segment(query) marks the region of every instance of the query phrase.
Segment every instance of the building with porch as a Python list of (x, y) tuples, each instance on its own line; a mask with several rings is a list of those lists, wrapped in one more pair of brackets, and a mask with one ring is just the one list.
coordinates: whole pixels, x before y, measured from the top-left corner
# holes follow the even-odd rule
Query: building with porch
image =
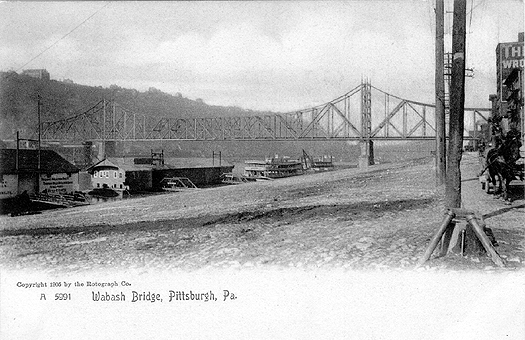
[(116, 190), (128, 190), (141, 191), (150, 190), (152, 187), (152, 169), (151, 165), (145, 164), (135, 164), (134, 159), (133, 158), (114, 157), (110, 158), (106, 158), (87, 169), (87, 171), (91, 176), (92, 188), (108, 188)]
[(220, 184), (222, 174), (231, 172), (234, 166), (223, 160), (219, 161), (214, 159), (204, 158), (157, 158), (153, 157), (108, 157), (85, 170), (91, 175), (92, 188), (109, 188), (115, 190), (144, 191), (161, 190), (163, 179), (169, 177), (185, 177), (189, 179), (198, 186), (204, 186)]

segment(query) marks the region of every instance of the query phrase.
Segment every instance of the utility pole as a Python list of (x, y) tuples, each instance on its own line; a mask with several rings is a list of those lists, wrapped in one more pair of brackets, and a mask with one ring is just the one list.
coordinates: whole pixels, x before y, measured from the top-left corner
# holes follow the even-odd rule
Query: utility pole
[(20, 168), (19, 162), (20, 154), (20, 148), (19, 143), (20, 141), (19, 132), (17, 129), (16, 138), (16, 159), (15, 163), (17, 182), (17, 195), (21, 194), (20, 193)]
[[(459, 241), (461, 230), (457, 229), (458, 241), (451, 250), (460, 246), (463, 254), (463, 244), (475, 245), (480, 243), (495, 264), (500, 267), (504, 267), (505, 263), (494, 249), (491, 241), (486, 235), (481, 223), (476, 216), (476, 212), (467, 210), (461, 207), (461, 176), (460, 167), (463, 145), (465, 86), (466, 16), (466, 0), (454, 0), (454, 14), (452, 44), (452, 58), (450, 94), (449, 145), (447, 155), (447, 168), (445, 186), (445, 207), (447, 211), (438, 231), (431, 240), (430, 245), (418, 262), (416, 268), (425, 263), (430, 257), (441, 239), (441, 257), (447, 253), (454, 233), (457, 221), (465, 220), (468, 224), (465, 230), (465, 243)], [(476, 246), (468, 246), (467, 251), (471, 247), (476, 249)], [(472, 231), (469, 237), (469, 230)]]
[(444, 64), (443, 66), (444, 58), (444, 0), (436, 0), (436, 30), (435, 53), (435, 61), (436, 65), (435, 74), (435, 103), (436, 139), (436, 182), (438, 186), (444, 184), (446, 177), (446, 150), (445, 115)]
[(37, 102), (38, 110), (37, 108), (38, 122), (38, 146), (37, 175), (37, 188), (36, 193), (39, 194), (40, 192), (41, 162), (41, 98), (40, 93), (37, 98)]
[(106, 157), (106, 101), (107, 100), (103, 99), (103, 114), (102, 133), (102, 140), (101, 144), (102, 154), (102, 159), (105, 159)]
[(449, 145), (447, 156), (447, 166), (445, 191), (446, 207), (449, 209), (461, 207), (461, 179), (460, 164), (462, 155), (463, 143), (464, 115), (465, 87), (465, 67), (466, 33), (466, 0), (454, 0), (454, 7), (453, 31), (452, 42), (452, 56), (453, 54), (450, 95)]

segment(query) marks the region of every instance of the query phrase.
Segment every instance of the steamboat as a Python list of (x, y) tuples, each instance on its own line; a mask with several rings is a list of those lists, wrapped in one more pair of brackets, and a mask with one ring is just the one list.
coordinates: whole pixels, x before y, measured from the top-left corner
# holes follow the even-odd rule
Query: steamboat
[(268, 180), (293, 176), (299, 175), (303, 175), (303, 166), (301, 160), (294, 160), (287, 157), (280, 157), (277, 155), (272, 158), (267, 158), (263, 161), (259, 160), (249, 160), (245, 161), (245, 165), (244, 176), (248, 178), (254, 178), (257, 180)]

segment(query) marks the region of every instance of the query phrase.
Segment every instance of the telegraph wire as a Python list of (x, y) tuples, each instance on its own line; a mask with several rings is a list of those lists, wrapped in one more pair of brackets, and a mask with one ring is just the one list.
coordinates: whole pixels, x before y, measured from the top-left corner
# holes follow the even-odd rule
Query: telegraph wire
[[(472, 22), (473, 13), (474, 5), (474, 0), (471, 0), (471, 9), (469, 13), (469, 19), (468, 30), (467, 30), (469, 34), (471, 34)], [(480, 5), (478, 4), (479, 5), (475, 7), (477, 7)]]
[[(467, 15), (469, 15), (469, 20), (468, 25), (467, 34), (471, 35), (474, 33), (472, 27), (472, 22), (474, 10), (483, 5), (485, 5), (485, 0), (480, 0), (477, 4), (473, 4), (475, 0), (471, 0), (471, 6), (470, 11), (468, 11)], [(474, 67), (471, 67), (466, 69), (467, 78), (468, 77), (474, 77)], [(467, 43), (466, 56), (467, 60), (470, 60), (471, 52)], [(484, 11), (477, 11), (478, 14), (482, 15)]]
[(485, 3), (485, 0), (481, 0), (476, 6), (473, 6), (473, 1), (471, 7), (471, 8), (468, 14), (471, 15), (472, 15), (472, 11), (481, 5)]
[[(473, 12), (474, 8), (476, 8), (485, 0), (483, 0), (474, 7), (474, 0), (470, 0), (471, 4), (471, 8), (467, 15), (469, 15), (468, 29), (466, 29), (466, 34), (469, 35), (469, 40), (473, 33), (472, 28), (472, 22)], [(466, 66), (465, 72), (465, 76), (468, 77), (474, 77), (474, 68), (472, 67), (468, 67)], [(469, 44), (467, 42), (465, 49), (466, 56), (465, 57), (467, 62), (471, 63), (470, 62), (471, 51), (469, 47)]]
[[(471, 8), (467, 15), (469, 15), (469, 31), (470, 31), (471, 27), (472, 27), (472, 23), (473, 11), (477, 8), (485, 3), (485, 0), (482, 0), (479, 2), (474, 6), (474, 0), (471, 0)], [(471, 32), (469, 32), (469, 33), (473, 33)]]
[(103, 9), (108, 6), (111, 2), (107, 2), (106, 4), (97, 10), (83, 21), (63, 36), (48, 47), (46, 48), (34, 57), (19, 68), (16, 70), (17, 72), (26, 66), (46, 52), (53, 47), (62, 40), (68, 36), (90, 19)]
[(429, 27), (431, 35), (434, 35), (434, 24), (435, 20), (433, 20), (435, 17), (435, 12), (436, 10), (434, 1), (428, 1), (427, 4), (427, 13), (429, 16)]

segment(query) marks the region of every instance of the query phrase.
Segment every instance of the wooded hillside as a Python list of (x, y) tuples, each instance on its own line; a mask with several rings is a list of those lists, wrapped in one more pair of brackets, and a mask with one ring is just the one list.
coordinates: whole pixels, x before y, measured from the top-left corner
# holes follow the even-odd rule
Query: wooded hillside
[[(68, 117), (82, 112), (103, 99), (114, 100), (120, 105), (130, 111), (154, 118), (169, 117), (182, 117), (231, 116), (272, 114), (265, 112), (246, 110), (236, 107), (224, 107), (208, 105), (201, 100), (191, 100), (180, 94), (171, 95), (154, 88), (142, 92), (113, 85), (108, 88), (89, 86), (54, 80), (47, 81), (11, 72), (0, 72), (0, 140), (14, 140), (18, 129), (22, 138), (30, 138), (37, 128), (37, 98), (39, 93), (42, 99), (41, 118), (43, 122)], [(219, 141), (208, 142), (162, 141), (160, 142), (129, 142), (121, 147), (121, 155), (149, 155), (151, 149), (163, 149), (167, 155), (174, 157), (211, 157), (212, 151), (221, 151), (224, 158), (233, 161), (256, 157), (272, 156), (276, 154), (299, 158), (303, 149), (314, 156), (331, 155), (336, 161), (355, 162), (359, 154), (359, 146), (339, 141), (314, 142), (310, 141), (252, 142)], [(411, 142), (400, 145), (383, 146), (379, 143), (375, 145), (376, 162), (394, 162), (400, 158), (415, 158), (428, 155), (434, 142)], [(66, 157), (63, 150), (58, 150)]]
[(188, 118), (195, 117), (267, 114), (271, 112), (260, 112), (249, 110), (244, 110), (238, 107), (225, 107), (208, 105), (201, 99), (193, 100), (186, 98), (181, 94), (172, 95), (153, 88), (143, 92), (132, 89), (127, 89), (113, 84), (108, 88), (89, 86), (54, 80), (47, 81), (11, 72), (0, 72), (0, 129), (1, 139), (12, 139), (17, 130), (24, 135), (28, 135), (37, 128), (37, 96), (41, 95), (41, 121), (52, 121), (70, 116), (87, 109), (103, 99), (114, 100), (120, 105), (130, 111), (153, 118), (170, 117), (174, 116)]

